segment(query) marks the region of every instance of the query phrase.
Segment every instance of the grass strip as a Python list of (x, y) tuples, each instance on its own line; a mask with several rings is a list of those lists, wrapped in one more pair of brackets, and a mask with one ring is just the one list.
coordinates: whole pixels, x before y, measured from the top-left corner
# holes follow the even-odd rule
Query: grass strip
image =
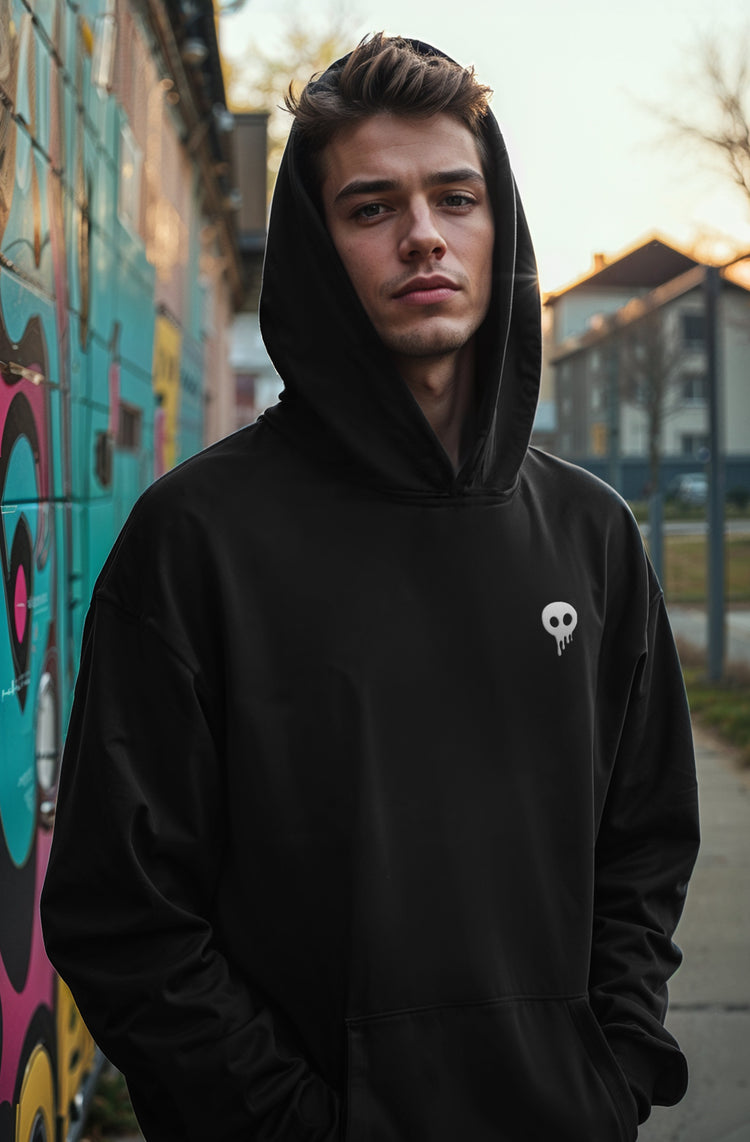
[(715, 731), (725, 742), (739, 751), (739, 762), (745, 768), (750, 768), (750, 668), (735, 664), (730, 667), (724, 680), (718, 683), (709, 682), (706, 677), (704, 655), (680, 644), (680, 654), (691, 713), (705, 726)]
[[(669, 603), (687, 605), (705, 603), (707, 595), (707, 543), (705, 535), (670, 535), (665, 536), (665, 566), (664, 583), (665, 595)], [(725, 565), (725, 598), (728, 604), (750, 603), (750, 535), (728, 533), (725, 537), (724, 557)]]

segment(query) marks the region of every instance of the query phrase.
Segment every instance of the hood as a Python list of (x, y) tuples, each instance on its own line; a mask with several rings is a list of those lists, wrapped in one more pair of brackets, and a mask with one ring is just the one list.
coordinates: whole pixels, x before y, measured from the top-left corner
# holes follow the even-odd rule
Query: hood
[[(266, 348), (285, 386), (279, 404), (264, 414), (267, 422), (328, 462), (345, 463), (353, 475), (387, 491), (418, 496), (506, 496), (512, 491), (529, 441), (538, 394), (541, 363), (541, 319), (536, 265), (530, 236), (502, 136), (491, 112), (483, 125), (489, 155), (488, 174), (495, 221), (492, 295), (488, 314), (477, 335), (477, 409), (473, 442), (458, 473), (380, 340), (349, 279), (302, 174), (303, 163), (297, 128), (293, 126), (282, 161), (272, 202), (260, 304), (261, 329)], [(427, 45), (411, 41), (422, 53), (442, 55)], [(331, 66), (339, 70), (346, 57)]]

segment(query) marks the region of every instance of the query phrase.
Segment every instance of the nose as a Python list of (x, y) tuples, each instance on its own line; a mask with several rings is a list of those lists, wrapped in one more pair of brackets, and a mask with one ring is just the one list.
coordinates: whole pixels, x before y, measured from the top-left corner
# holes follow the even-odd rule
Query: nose
[(405, 217), (404, 230), (399, 243), (399, 254), (402, 260), (409, 261), (426, 257), (441, 258), (446, 250), (446, 243), (438, 227), (437, 220), (428, 203), (420, 202), (412, 205)]

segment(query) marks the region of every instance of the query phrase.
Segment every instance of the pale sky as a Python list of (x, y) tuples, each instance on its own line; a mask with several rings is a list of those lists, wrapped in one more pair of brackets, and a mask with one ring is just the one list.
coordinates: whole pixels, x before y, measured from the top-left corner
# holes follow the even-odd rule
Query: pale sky
[[(731, 248), (750, 249), (750, 205), (695, 152), (666, 143), (664, 126), (643, 107), (654, 104), (686, 113), (701, 102), (700, 92), (691, 78), (691, 47), (712, 30), (730, 46), (750, 27), (748, 0), (631, 0), (626, 4), (608, 0), (455, 0), (381, 0), (370, 9), (362, 0), (340, 0), (339, 9), (352, 16), (352, 44), (367, 32), (379, 30), (425, 39), (466, 65), (474, 64), (479, 79), (494, 89), (492, 107), (505, 136), (537, 252), (542, 290), (553, 291), (589, 270), (593, 253), (617, 254), (655, 231), (685, 250), (702, 237), (701, 256), (729, 257)], [(276, 40), (284, 32), (285, 10), (278, 0), (250, 0), (239, 14), (221, 19), (222, 48), (234, 59), (241, 58), (249, 39)], [(331, 4), (310, 0), (301, 9), (312, 20), (325, 20)], [(714, 245), (705, 245), (705, 234), (715, 237)]]

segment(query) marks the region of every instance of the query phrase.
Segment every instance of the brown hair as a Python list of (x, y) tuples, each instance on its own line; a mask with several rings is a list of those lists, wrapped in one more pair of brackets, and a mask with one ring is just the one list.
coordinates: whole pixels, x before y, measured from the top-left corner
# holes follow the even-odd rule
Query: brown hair
[(294, 117), (303, 147), (316, 166), (316, 158), (340, 128), (381, 112), (427, 118), (436, 113), (447, 113), (456, 117), (475, 135), (483, 161), (487, 152), (480, 134), (480, 125), (487, 114), (491, 88), (476, 82), (473, 67), (465, 68), (447, 58), (428, 49), (422, 52), (406, 39), (378, 33), (361, 41), (339, 69), (330, 69), (320, 76), (313, 76), (297, 97), (290, 88), (285, 98), (286, 107)]

